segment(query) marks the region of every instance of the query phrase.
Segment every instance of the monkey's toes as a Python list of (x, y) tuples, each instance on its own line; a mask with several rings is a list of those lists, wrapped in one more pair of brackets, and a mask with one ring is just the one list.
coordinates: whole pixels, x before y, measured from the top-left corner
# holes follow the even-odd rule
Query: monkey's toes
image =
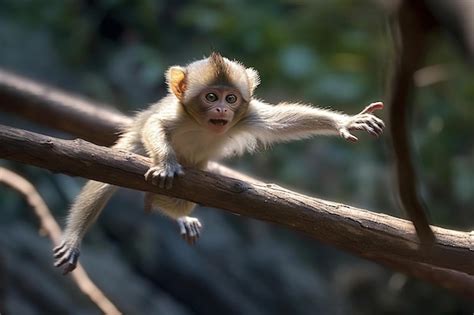
[(64, 265), (65, 266), (63, 270), (63, 275), (65, 275), (72, 271), (76, 268), (78, 260), (80, 255), (80, 251), (77, 247), (68, 245), (63, 242), (62, 244), (53, 249), (55, 259), (54, 266), (59, 268)]
[(202, 226), (198, 219), (197, 218), (189, 217), (182, 217), (177, 219), (177, 221), (180, 231), (180, 233), (182, 237), (187, 243), (191, 245), (195, 244), (198, 239), (199, 239), (202, 227)]

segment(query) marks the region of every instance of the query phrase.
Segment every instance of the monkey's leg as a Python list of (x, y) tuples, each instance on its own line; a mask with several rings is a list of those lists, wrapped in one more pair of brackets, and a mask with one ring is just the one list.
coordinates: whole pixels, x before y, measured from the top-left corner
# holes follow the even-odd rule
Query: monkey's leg
[(196, 204), (188, 201), (176, 198), (148, 193), (145, 193), (145, 211), (148, 212), (153, 209), (157, 209), (166, 215), (176, 220), (178, 224), (179, 230), (182, 237), (187, 242), (192, 245), (197, 241), (200, 236), (202, 225), (198, 219), (193, 217), (188, 216), (193, 210)]
[(82, 239), (87, 230), (97, 218), (100, 212), (117, 188), (118, 187), (94, 181), (89, 181), (84, 187), (72, 206), (63, 237), (62, 243), (54, 249), (55, 265), (57, 267), (65, 266), (63, 273), (64, 275), (75, 269), (80, 253), (80, 247)]

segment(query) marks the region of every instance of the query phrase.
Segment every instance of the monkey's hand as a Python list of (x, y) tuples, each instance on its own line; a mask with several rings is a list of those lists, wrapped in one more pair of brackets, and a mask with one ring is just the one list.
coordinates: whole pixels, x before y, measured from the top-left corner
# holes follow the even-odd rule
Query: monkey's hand
[(145, 174), (145, 180), (152, 183), (152, 184), (157, 185), (161, 188), (171, 189), (174, 177), (185, 174), (182, 167), (178, 162), (166, 162), (161, 165), (156, 165), (151, 167)]
[(340, 135), (345, 139), (351, 142), (357, 142), (358, 138), (349, 132), (355, 130), (362, 130), (367, 132), (372, 135), (377, 137), (381, 135), (385, 126), (384, 122), (376, 116), (372, 114), (375, 110), (379, 110), (383, 108), (383, 102), (377, 102), (369, 105), (362, 111), (358, 114), (350, 117), (342, 123), (339, 129)]
[(196, 242), (200, 235), (200, 233), (202, 226), (198, 219), (191, 217), (185, 216), (177, 219), (177, 221), (180, 231), (180, 233), (182, 237), (188, 244), (192, 245)]
[(80, 253), (80, 241), (76, 240), (73, 238), (65, 237), (61, 244), (53, 249), (55, 261), (55, 267), (60, 267), (66, 265), (63, 271), (63, 275), (65, 275), (72, 271), (76, 268)]

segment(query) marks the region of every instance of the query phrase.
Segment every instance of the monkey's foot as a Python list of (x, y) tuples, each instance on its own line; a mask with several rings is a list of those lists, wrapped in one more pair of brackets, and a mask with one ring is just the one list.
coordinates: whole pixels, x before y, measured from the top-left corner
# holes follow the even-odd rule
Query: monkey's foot
[(157, 185), (161, 188), (171, 189), (174, 177), (180, 175), (184, 174), (182, 167), (179, 163), (170, 163), (163, 166), (152, 166), (145, 174), (145, 180), (152, 183), (152, 184)]
[(188, 244), (193, 245), (199, 239), (202, 226), (198, 219), (196, 218), (184, 216), (177, 219), (177, 221), (180, 231), (180, 233), (182, 237)]
[(53, 251), (54, 252), (55, 264), (54, 262), (55, 267), (60, 267), (66, 265), (63, 271), (63, 275), (65, 275), (72, 271), (76, 268), (80, 253), (78, 246), (73, 246), (69, 245), (65, 242), (62, 242), (60, 246), (55, 247)]

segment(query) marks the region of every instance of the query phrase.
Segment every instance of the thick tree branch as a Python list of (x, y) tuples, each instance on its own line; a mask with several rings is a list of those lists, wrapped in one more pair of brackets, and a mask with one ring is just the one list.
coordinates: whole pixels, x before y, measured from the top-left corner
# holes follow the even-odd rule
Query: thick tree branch
[[(0, 110), (7, 111), (27, 118), (38, 123), (64, 131), (98, 144), (109, 145), (115, 142), (121, 127), (131, 122), (130, 118), (103, 108), (99, 109), (99, 105), (32, 81), (0, 70)], [(369, 250), (364, 255), (364, 249), (351, 249), (352, 244), (346, 246), (339, 246), (361, 256), (383, 264), (393, 269), (455, 291), (470, 297), (474, 297), (474, 278), (462, 272), (447, 269), (413, 261), (409, 256), (407, 260), (394, 257), (377, 257), (385, 255), (371, 255)], [(216, 163), (210, 163), (210, 171), (226, 176), (240, 179), (252, 184), (258, 184), (265, 187), (265, 184), (246, 175)], [(397, 222), (402, 221), (405, 228), (400, 234), (412, 236), (409, 222), (393, 218)], [(406, 244), (416, 249), (417, 245), (415, 239), (408, 238), (413, 241)], [(292, 226), (291, 222), (282, 221), (285, 226)], [(324, 241), (324, 235), (314, 236)], [(344, 234), (343, 229), (338, 229), (338, 233)], [(79, 172), (74, 173), (83, 176), (88, 176)], [(355, 242), (358, 247), (363, 247), (364, 242), (359, 245)], [(243, 201), (244, 205), (252, 201)], [(278, 222), (277, 218), (269, 221)], [(294, 215), (299, 216), (296, 209)], [(467, 237), (465, 232), (461, 238)], [(392, 256), (398, 256), (395, 251)], [(335, 244), (328, 239), (328, 243)], [(384, 241), (377, 239), (379, 243)], [(327, 229), (332, 230), (330, 225)], [(315, 224), (314, 229), (319, 225)], [(381, 252), (385, 251), (384, 247)]]
[(474, 255), (473, 244), (469, 233), (453, 231), (436, 227), (432, 228), (438, 238), (430, 249), (421, 249), (413, 227), (408, 221), (336, 203), (308, 197), (271, 184), (249, 183), (197, 170), (187, 169), (185, 175), (177, 179), (173, 189), (164, 190), (144, 181), (143, 175), (150, 165), (149, 159), (129, 152), (116, 151), (80, 140), (62, 140), (0, 125), (0, 157), (49, 169), (53, 171), (81, 176), (100, 181), (144, 191), (148, 191), (190, 200), (201, 204), (220, 208), (242, 215), (279, 224), (304, 233), (317, 239), (371, 260), (396, 262), (402, 260), (431, 265), (437, 268), (446, 268), (474, 275)]
[[(22, 195), (30, 206), (40, 221), (40, 228), (41, 234), (48, 236), (55, 245), (59, 245), (61, 238), (61, 230), (46, 204), (32, 184), (24, 178), (17, 174), (4, 168), (0, 167), (0, 184), (2, 183), (16, 191)], [(122, 314), (117, 308), (95, 284), (94, 284), (81, 264), (79, 264), (72, 274), (73, 280), (84, 294), (89, 297), (94, 304), (105, 314)]]

